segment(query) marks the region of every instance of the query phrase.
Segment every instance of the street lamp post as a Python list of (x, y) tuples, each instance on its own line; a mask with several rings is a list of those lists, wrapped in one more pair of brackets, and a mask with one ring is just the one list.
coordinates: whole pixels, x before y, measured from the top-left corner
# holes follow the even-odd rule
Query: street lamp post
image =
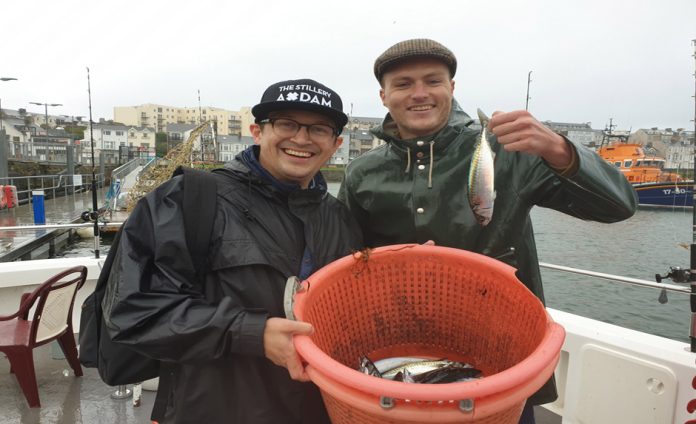
[[(3, 128), (2, 117), (3, 119), (1, 103), (1, 98), (0, 101), (0, 130), (4, 129)], [(17, 80), (17, 78), (9, 77), (0, 77), (0, 81), (8, 81)]]
[(49, 106), (53, 107), (58, 106), (62, 106), (62, 104), (54, 103), (29, 102), (30, 104), (39, 105), (39, 106), (43, 105), (45, 108), (45, 123), (46, 129), (45, 127), (46, 133), (46, 140), (48, 143), (48, 137), (49, 135), (48, 130), (49, 126), (48, 121), (48, 115), (47, 111)]
[[(45, 108), (45, 125), (46, 137), (45, 144), (46, 142), (45, 151), (48, 158), (48, 150), (49, 134), (48, 127), (49, 129), (48, 119), (48, 115), (47, 110), (49, 106), (53, 107), (58, 106), (62, 106), (62, 104), (54, 103), (31, 102), (29, 102), (30, 104), (39, 105), (39, 106), (43, 105)], [(34, 150), (32, 145), (32, 150), (30, 153), (33, 158), (35, 154)]]

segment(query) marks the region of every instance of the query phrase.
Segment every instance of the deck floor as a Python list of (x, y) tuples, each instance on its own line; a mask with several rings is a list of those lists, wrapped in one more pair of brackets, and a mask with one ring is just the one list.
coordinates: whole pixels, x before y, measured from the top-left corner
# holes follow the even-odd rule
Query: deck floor
[[(78, 378), (74, 376), (66, 360), (53, 358), (61, 355), (60, 349), (55, 345), (50, 344), (33, 350), (41, 404), (41, 408), (29, 408), (21, 390), (13, 374), (9, 372), (9, 361), (0, 353), (0, 424), (111, 424), (148, 424), (155, 393), (143, 390), (140, 407), (133, 407), (132, 399), (114, 400), (110, 396), (116, 389), (103, 383), (95, 369), (83, 368), (84, 377)], [(537, 424), (561, 424), (561, 418), (541, 407), (536, 407), (535, 411)]]
[(0, 424), (103, 424), (150, 423), (149, 417), (154, 399), (154, 392), (143, 391), (140, 407), (132, 406), (132, 399), (114, 400), (110, 396), (116, 389), (101, 382), (97, 370), (83, 367), (83, 377), (75, 377), (66, 360), (52, 358), (61, 349), (49, 345), (34, 349), (34, 357), (41, 408), (29, 408), (16, 379), (9, 371), (9, 361), (0, 353)]

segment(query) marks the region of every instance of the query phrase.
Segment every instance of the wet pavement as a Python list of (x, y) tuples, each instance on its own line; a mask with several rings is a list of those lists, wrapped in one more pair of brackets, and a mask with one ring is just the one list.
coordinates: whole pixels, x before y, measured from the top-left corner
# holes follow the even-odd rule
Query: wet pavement
[[(79, 216), (84, 211), (92, 209), (92, 198), (91, 191), (72, 194), (65, 196), (58, 196), (54, 198), (44, 199), (44, 205), (47, 224), (61, 224), (68, 223)], [(27, 203), (13, 208), (0, 210), (0, 226), (34, 225), (33, 207), (31, 203)], [(106, 191), (100, 188), (97, 192), (97, 199), (100, 207), (104, 205), (104, 200)], [(5, 237), (0, 233), (0, 238)]]
[[(67, 224), (79, 218), (83, 211), (92, 210), (92, 192), (83, 192), (49, 199), (45, 199), (44, 203), (46, 224)], [(39, 238), (52, 231), (51, 229), (42, 229), (38, 230), (12, 230), (0, 231), (0, 254), (6, 254)], [(0, 227), (35, 225), (32, 203), (28, 203), (14, 208), (0, 210)], [(105, 194), (105, 189), (99, 189), (97, 195), (99, 205), (103, 206)]]
[(120, 424), (151, 423), (149, 418), (154, 400), (154, 392), (142, 391), (141, 406), (135, 408), (132, 404), (132, 398), (121, 400), (113, 400), (110, 396), (116, 389), (101, 382), (96, 369), (83, 368), (84, 377), (75, 377), (66, 360), (52, 358), (63, 354), (58, 346), (52, 343), (33, 350), (39, 395), (41, 404), (41, 408), (29, 408), (24, 396), (14, 375), (9, 372), (9, 361), (0, 354), (0, 424), (103, 424), (116, 423)]

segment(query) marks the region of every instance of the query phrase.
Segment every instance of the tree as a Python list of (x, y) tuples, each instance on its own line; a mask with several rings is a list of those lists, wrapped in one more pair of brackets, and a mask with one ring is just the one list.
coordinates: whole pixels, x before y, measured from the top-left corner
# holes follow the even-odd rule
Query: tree
[(85, 128), (80, 126), (74, 125), (64, 125), (64, 130), (70, 134), (73, 139), (77, 140), (81, 140), (84, 138), (84, 134)]
[(157, 132), (155, 137), (156, 145), (156, 157), (164, 157), (168, 151), (167, 133), (163, 132)]

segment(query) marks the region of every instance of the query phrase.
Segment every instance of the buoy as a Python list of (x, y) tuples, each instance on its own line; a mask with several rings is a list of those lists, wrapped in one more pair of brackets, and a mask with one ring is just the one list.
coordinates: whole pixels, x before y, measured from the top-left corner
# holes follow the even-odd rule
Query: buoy
[(12, 208), (17, 206), (18, 200), (16, 186), (10, 185), (5, 185), (4, 188), (5, 202), (7, 208)]

